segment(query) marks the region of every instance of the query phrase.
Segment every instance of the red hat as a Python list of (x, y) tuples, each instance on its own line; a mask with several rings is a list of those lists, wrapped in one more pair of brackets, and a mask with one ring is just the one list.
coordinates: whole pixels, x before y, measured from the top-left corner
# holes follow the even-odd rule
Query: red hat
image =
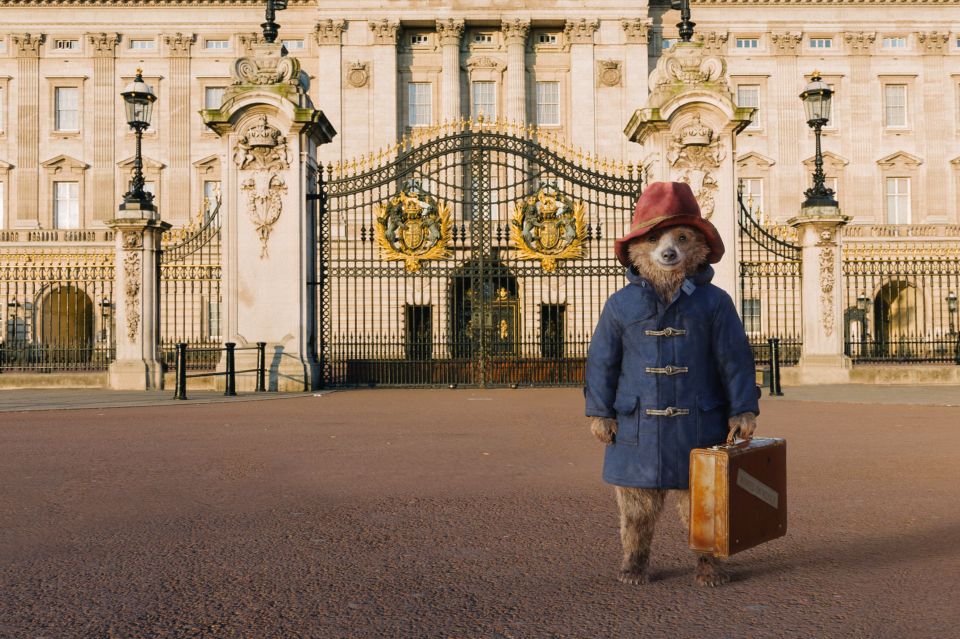
[(632, 240), (639, 238), (652, 231), (680, 225), (690, 226), (697, 229), (703, 233), (710, 251), (707, 257), (709, 263), (718, 263), (725, 251), (721, 237), (713, 224), (703, 218), (697, 201), (689, 185), (681, 182), (655, 182), (644, 189), (636, 204), (629, 234), (614, 241), (614, 251), (619, 261), (628, 268), (631, 264), (628, 254), (628, 246)]

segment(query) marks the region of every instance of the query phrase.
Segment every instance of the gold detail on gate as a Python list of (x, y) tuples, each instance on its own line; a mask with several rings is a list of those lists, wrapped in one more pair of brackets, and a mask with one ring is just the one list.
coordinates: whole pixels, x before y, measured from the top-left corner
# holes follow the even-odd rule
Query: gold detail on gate
[(511, 238), (521, 260), (539, 260), (545, 272), (554, 272), (559, 260), (583, 257), (586, 234), (583, 204), (560, 192), (553, 185), (544, 185), (533, 195), (527, 196), (515, 204), (515, 213), (511, 222)]
[(419, 271), (421, 261), (445, 259), (452, 257), (448, 247), (452, 239), (452, 224), (448, 205), (439, 201), (427, 192), (416, 181), (411, 181), (396, 195), (376, 207), (376, 237), (384, 258), (389, 261), (404, 261), (407, 272)]

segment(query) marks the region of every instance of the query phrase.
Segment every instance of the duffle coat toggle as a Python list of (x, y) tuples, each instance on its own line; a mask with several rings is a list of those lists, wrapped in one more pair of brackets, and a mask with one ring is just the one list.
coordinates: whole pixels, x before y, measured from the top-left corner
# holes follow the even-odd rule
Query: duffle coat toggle
[(688, 487), (690, 450), (720, 444), (727, 438), (729, 416), (747, 412), (759, 413), (753, 354), (731, 296), (710, 283), (714, 272), (708, 265), (685, 281), (669, 304), (658, 298), (653, 286), (631, 269), (626, 270), (629, 284), (612, 295), (607, 301), (591, 339), (585, 371), (586, 415), (617, 419), (617, 430), (612, 444), (607, 444), (602, 478), (609, 483), (627, 487), (670, 489)]

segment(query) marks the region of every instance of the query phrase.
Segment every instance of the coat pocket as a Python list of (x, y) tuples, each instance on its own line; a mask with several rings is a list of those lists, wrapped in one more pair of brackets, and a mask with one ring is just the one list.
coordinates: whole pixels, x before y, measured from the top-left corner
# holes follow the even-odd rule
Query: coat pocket
[(639, 418), (638, 413), (639, 397), (633, 396), (616, 397), (614, 404), (614, 409), (617, 414), (617, 434), (615, 440), (615, 444), (622, 444), (637, 445), (639, 437)]
[(726, 400), (720, 396), (706, 393), (697, 395), (697, 446), (702, 447), (715, 445), (723, 442), (727, 434), (727, 419)]

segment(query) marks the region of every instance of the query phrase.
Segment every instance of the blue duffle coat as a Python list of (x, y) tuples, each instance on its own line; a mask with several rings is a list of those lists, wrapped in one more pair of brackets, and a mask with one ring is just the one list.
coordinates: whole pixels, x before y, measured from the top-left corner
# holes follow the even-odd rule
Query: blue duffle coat
[(689, 457), (692, 448), (716, 445), (726, 440), (729, 416), (747, 412), (759, 413), (754, 358), (740, 319), (729, 294), (711, 284), (713, 269), (707, 266), (685, 282), (669, 305), (660, 300), (651, 284), (628, 268), (629, 284), (608, 298), (591, 340), (585, 370), (586, 415), (618, 419), (615, 441), (606, 447), (602, 479), (617, 486), (668, 489), (688, 489)]

